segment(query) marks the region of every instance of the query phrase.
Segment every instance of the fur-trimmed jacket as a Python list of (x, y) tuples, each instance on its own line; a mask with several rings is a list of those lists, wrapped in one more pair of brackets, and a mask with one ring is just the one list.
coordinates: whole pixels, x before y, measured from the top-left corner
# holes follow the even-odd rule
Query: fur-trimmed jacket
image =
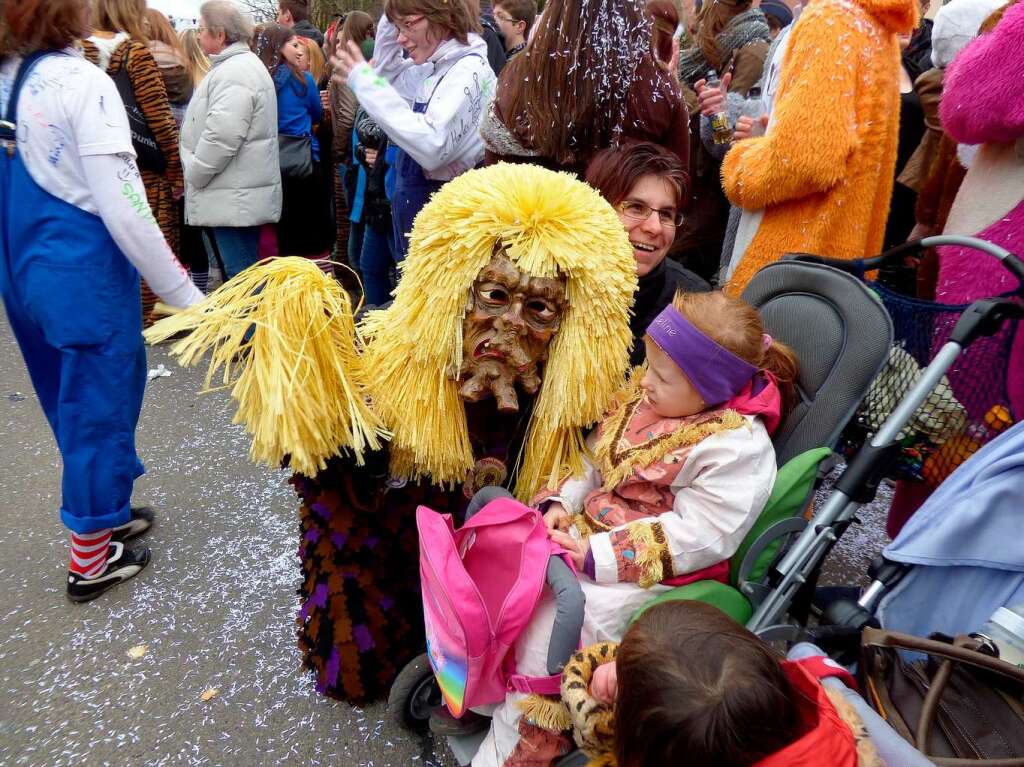
[[(597, 429), (593, 464), (588, 459), (584, 475), (565, 481), (558, 490), (537, 500), (558, 500), (574, 517), (577, 530), (590, 541), (586, 572), (598, 584), (632, 583), (644, 588), (716, 566), (733, 555), (765, 505), (776, 476), (775, 456), (768, 430), (760, 417), (740, 413), (753, 411), (741, 403), (759, 402), (758, 397), (738, 398), (725, 406), (683, 418), (665, 418), (658, 415), (636, 387), (620, 406), (614, 408)], [(772, 401), (776, 391), (772, 385), (759, 392), (764, 402)]]
[[(767, 135), (735, 143), (722, 164), (723, 187), (731, 202), (747, 211), (764, 210), (752, 236), (739, 233), (736, 246), (744, 254), (726, 289), (737, 296), (757, 270), (788, 252), (801, 252), (853, 259), (878, 252), (882, 244), (895, 172), (900, 106), (898, 33), (908, 33), (917, 26), (918, 8), (915, 0), (820, 0), (807, 6), (790, 33), (778, 91)], [(828, 50), (829, 60), (826, 66), (821, 56)]]

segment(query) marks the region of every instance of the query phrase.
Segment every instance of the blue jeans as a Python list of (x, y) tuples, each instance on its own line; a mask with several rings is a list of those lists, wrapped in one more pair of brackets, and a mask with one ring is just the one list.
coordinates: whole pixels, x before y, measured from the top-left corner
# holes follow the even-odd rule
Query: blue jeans
[(394, 232), (383, 234), (366, 225), (362, 235), (362, 249), (359, 261), (359, 269), (363, 279), (365, 297), (368, 305), (379, 306), (391, 300), (391, 292), (395, 286), (391, 274), (395, 264), (394, 251)]
[(260, 232), (260, 226), (249, 227), (211, 227), (204, 230), (204, 241), (210, 258), (219, 260), (225, 282), (258, 261)]
[(360, 261), (366, 225), (362, 222), (351, 221), (350, 226), (347, 245), (348, 249), (348, 261), (350, 266), (358, 272), (360, 272)]

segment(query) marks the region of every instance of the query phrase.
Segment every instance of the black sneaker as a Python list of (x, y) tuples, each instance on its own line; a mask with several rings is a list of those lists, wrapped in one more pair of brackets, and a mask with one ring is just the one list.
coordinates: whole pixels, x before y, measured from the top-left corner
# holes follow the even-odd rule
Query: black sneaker
[(454, 717), (444, 704), (432, 710), (429, 721), (429, 729), (433, 734), (443, 736), (468, 736), (486, 730), (490, 726), (491, 718), (467, 710), (461, 718)]
[(123, 541), (136, 536), (140, 535), (145, 532), (152, 526), (155, 517), (153, 509), (147, 506), (141, 507), (133, 507), (131, 510), (131, 518), (126, 524), (113, 528), (111, 532), (112, 541)]
[(94, 599), (112, 587), (137, 575), (150, 562), (150, 552), (149, 548), (128, 549), (120, 542), (113, 542), (110, 547), (106, 569), (96, 577), (88, 578), (69, 571), (67, 585), (67, 597), (74, 602), (84, 602)]

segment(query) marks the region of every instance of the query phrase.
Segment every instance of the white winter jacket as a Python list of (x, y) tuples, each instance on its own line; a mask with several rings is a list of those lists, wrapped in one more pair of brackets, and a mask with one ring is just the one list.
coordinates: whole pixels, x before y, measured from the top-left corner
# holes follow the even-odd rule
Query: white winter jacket
[(180, 147), (186, 187), (186, 220), (193, 226), (245, 227), (277, 222), (281, 214), (282, 199), (277, 132), (277, 98), (273, 82), (265, 66), (245, 43), (237, 42), (211, 57), (212, 68), (199, 85), (188, 107), (181, 130)]
[[(442, 43), (426, 63), (419, 66), (404, 58), (395, 27), (383, 16), (380, 21), (375, 41), (374, 67), (362, 63), (349, 74), (348, 82), (360, 104), (396, 145), (408, 153), (422, 168), (427, 179), (446, 181), (479, 164), (483, 160), (484, 146), (479, 133), (480, 123), (494, 95), (496, 78), (487, 60), (487, 45), (480, 36), (470, 33), (468, 46), (451, 39)], [(413, 104), (429, 102), (426, 113), (414, 113)]]

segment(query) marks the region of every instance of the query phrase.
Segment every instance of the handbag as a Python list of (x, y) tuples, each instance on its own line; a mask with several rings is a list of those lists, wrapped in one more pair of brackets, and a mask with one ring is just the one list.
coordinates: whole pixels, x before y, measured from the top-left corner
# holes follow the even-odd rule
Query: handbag
[(312, 141), (311, 136), (297, 136), (285, 134), (279, 134), (278, 138), (279, 148), (280, 170), (282, 179), (293, 180), (303, 180), (311, 178), (313, 174)]
[[(906, 740), (939, 767), (1024, 767), (1024, 670), (979, 651), (983, 641), (961, 635), (952, 640), (936, 635), (930, 639), (867, 627), (863, 633), (861, 643), (861, 677), (869, 704)], [(923, 653), (927, 658), (908, 661), (900, 651)]]
[(166, 172), (166, 160), (147, 121), (145, 114), (138, 103), (126, 64), (125, 62), (116, 72), (111, 75), (124, 104), (129, 124), (133, 146), (136, 153), (138, 169), (162, 174)]

